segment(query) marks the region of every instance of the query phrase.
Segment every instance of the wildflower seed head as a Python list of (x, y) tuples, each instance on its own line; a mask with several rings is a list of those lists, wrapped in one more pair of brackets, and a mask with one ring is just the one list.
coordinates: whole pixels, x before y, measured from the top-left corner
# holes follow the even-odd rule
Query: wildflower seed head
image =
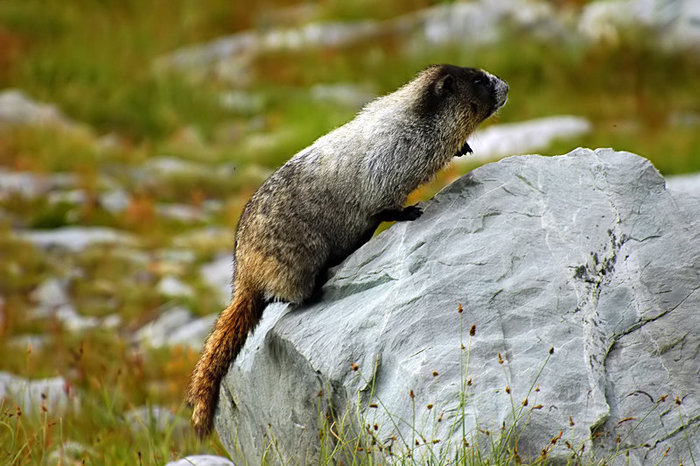
[(433, 408), (433, 404), (428, 404), (427, 407), (428, 410), (431, 410)]
[(504, 361), (503, 360), (500, 351), (498, 354), (498, 360), (499, 364), (503, 364)]
[(675, 404), (680, 406), (682, 404), (681, 400), (677, 395), (675, 399)]
[(375, 408), (375, 410), (378, 406), (377, 403), (370, 403), (369, 406), (369, 408)]
[(356, 363), (352, 362), (350, 363), (352, 371), (358, 371), (359, 367)]
[(475, 324), (473, 324), (470, 329), (469, 334), (470, 336), (474, 336), (476, 331), (476, 327)]
[(553, 445), (557, 445), (556, 444), (561, 438), (563, 434), (563, 431), (560, 431), (558, 435), (552, 438), (550, 443)]
[(505, 392), (508, 394), (512, 393), (511, 392), (511, 390), (509, 386), (506, 386), (505, 388)]
[(575, 424), (571, 416), (569, 416), (569, 424), (570, 426), (574, 426)]
[(527, 406), (528, 404), (528, 400), (529, 399), (525, 398), (522, 403), (523, 406)]
[(436, 371), (433, 371), (432, 373), (433, 377), (436, 377), (440, 374)]
[(667, 394), (664, 395), (659, 398), (659, 402), (665, 402), (669, 395)]
[(462, 313), (463, 312), (463, 308), (461, 303), (458, 303), (458, 313)]
[(467, 386), (471, 386), (472, 384), (472, 380), (470, 377), (467, 381)]
[(377, 431), (378, 429), (378, 424), (375, 423), (373, 426), (374, 430)]
[(415, 394), (414, 394), (413, 390), (410, 390), (409, 395), (411, 399), (414, 399), (415, 398)]

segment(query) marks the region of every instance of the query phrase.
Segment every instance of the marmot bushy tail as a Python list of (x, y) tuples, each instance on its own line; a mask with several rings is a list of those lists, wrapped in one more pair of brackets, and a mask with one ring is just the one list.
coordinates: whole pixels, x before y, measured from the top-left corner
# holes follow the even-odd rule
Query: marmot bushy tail
[(262, 294), (251, 289), (241, 286), (235, 294), (231, 303), (218, 317), (215, 328), (207, 340), (203, 353), (196, 365), (190, 386), (189, 399), (194, 409), (192, 420), (196, 432), (201, 438), (210, 433), (219, 392), (220, 381), (227, 371), (230, 363), (239, 353), (247, 338), (248, 333), (252, 331), (259, 321), (265, 305)]
[(410, 192), (430, 179), (456, 155), (463, 155), (471, 150), (466, 140), (476, 127), (505, 103), (509, 86), (502, 80), (482, 70), (446, 65), (434, 65), (421, 72), (411, 81), (393, 93), (370, 102), (353, 120), (322, 137), (293, 157), (269, 178), (251, 198), (245, 207), (238, 224), (235, 249), (234, 294), (232, 302), (219, 317), (193, 373), (188, 398), (194, 410), (192, 419), (197, 432), (202, 436), (210, 433), (219, 396), (220, 382), (260, 319), (266, 302), (275, 300), (299, 304), (308, 299), (318, 287), (327, 268), (340, 262), (370, 237), (380, 222), (413, 220), (422, 214), (417, 206), (403, 207)]

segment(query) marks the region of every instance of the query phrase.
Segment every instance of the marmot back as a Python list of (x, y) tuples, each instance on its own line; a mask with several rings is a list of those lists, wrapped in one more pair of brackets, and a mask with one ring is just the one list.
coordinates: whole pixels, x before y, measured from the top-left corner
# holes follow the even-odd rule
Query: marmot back
[(507, 83), (485, 71), (448, 65), (434, 65), (419, 73), (417, 77), (393, 93), (377, 99), (367, 105), (353, 120), (322, 137), (292, 158), (264, 182), (245, 207), (238, 224), (235, 249), (234, 295), (231, 303), (220, 315), (193, 373), (188, 398), (194, 409), (192, 420), (199, 435), (207, 435), (211, 431), (221, 380), (259, 320), (266, 303), (272, 300), (300, 303), (309, 298), (319, 286), (327, 268), (340, 262), (368, 239), (382, 221), (413, 220), (422, 214), (417, 206), (403, 207), (409, 193), (431, 178), (455, 156), (471, 151), (466, 141), (475, 128), (506, 102), (508, 89)]

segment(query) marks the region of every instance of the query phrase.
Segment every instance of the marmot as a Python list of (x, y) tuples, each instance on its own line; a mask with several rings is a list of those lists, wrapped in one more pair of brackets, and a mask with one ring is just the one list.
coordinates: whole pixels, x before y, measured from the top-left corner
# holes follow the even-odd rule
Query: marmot
[(202, 437), (210, 433), (218, 399), (220, 382), (260, 319), (265, 305), (273, 299), (298, 304), (308, 299), (321, 283), (329, 266), (339, 263), (368, 239), (382, 221), (414, 220), (423, 212), (416, 206), (403, 207), (409, 193), (431, 178), (455, 156), (472, 151), (466, 141), (476, 126), (507, 102), (508, 84), (483, 70), (446, 65), (435, 65), (427, 68), (398, 90), (371, 102), (351, 121), (322, 137), (293, 157), (265, 181), (246, 205), (239, 220), (235, 243), (234, 295), (231, 303), (220, 315), (193, 373), (187, 401), (193, 406), (192, 420), (197, 433)]

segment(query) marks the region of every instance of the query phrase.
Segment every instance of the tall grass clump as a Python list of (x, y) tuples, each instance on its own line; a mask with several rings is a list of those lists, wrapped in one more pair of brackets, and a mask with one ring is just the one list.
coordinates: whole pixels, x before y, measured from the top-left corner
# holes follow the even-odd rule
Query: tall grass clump
[[(405, 395), (411, 414), (408, 419), (392, 414), (390, 406), (376, 393), (376, 379), (379, 361), (375, 361), (373, 373), (369, 376), (363, 373), (357, 364), (351, 363), (350, 368), (367, 388), (365, 394), (358, 392), (353, 406), (341, 413), (334, 412), (331, 404), (327, 413), (322, 410), (321, 398), (324, 393), (319, 393), (320, 456), (322, 464), (346, 464), (369, 465), (390, 463), (404, 465), (431, 465), (454, 464), (465, 466), (519, 464), (523, 462), (518, 450), (518, 432), (526, 427), (531, 413), (543, 407), (536, 402), (539, 389), (538, 380), (554, 351), (550, 349), (528, 389), (524, 400), (515, 400), (505, 369), (506, 391), (509, 397), (510, 415), (498, 430), (477, 422), (475, 430), (468, 421), (472, 382), (470, 367), (472, 341), (477, 332), (475, 324), (465, 328), (463, 320), (463, 308), (458, 305), (460, 336), (458, 351), (460, 374), (459, 390), (455, 416), (449, 422), (445, 416), (447, 406), (437, 406), (431, 402), (424, 407), (416, 404), (417, 396), (413, 389), (407, 388)], [(562, 437), (561, 433), (543, 446), (541, 457), (530, 460), (533, 465), (546, 464), (548, 454)], [(376, 421), (377, 416), (383, 418), (382, 424)], [(502, 366), (503, 360), (498, 353), (498, 361)], [(440, 438), (440, 431), (447, 433)]]

